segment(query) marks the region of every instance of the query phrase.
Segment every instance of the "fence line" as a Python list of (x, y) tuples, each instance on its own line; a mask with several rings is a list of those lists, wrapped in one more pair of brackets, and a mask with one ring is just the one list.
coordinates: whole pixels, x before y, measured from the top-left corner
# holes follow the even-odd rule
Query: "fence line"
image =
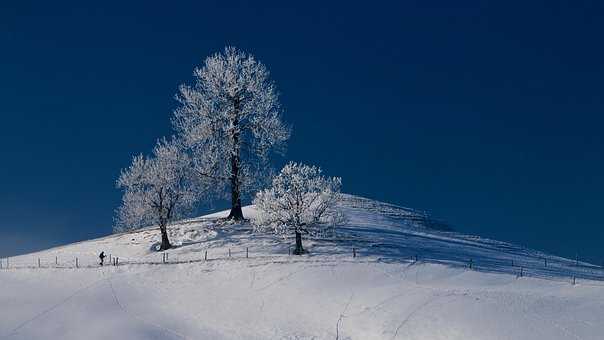
[[(562, 273), (556, 271), (553, 263), (544, 258), (542, 269), (546, 271), (539, 275), (539, 268), (524, 266), (522, 262), (511, 260), (511, 267), (503, 267), (497, 270), (497, 261), (504, 262), (503, 258), (481, 261), (471, 258), (465, 263), (449, 259), (449, 260), (426, 257), (422, 258), (417, 253), (411, 256), (410, 261), (413, 264), (420, 262), (427, 263), (444, 264), (459, 267), (464, 267), (474, 271), (503, 273), (512, 274), (516, 273), (517, 278), (529, 277), (559, 282), (568, 282), (574, 285), (581, 279), (593, 281), (604, 281), (604, 268), (590, 267), (591, 272), (575, 273), (569, 271), (567, 277)], [(145, 265), (164, 265), (185, 264), (218, 261), (222, 260), (251, 259), (273, 258), (282, 254), (250, 256), (249, 247), (245, 247), (245, 257), (234, 257), (230, 247), (228, 253), (222, 256), (208, 257), (208, 250), (204, 251), (203, 257), (191, 259), (175, 260), (170, 260), (168, 252), (162, 252), (162, 259), (157, 261), (144, 259), (138, 260), (134, 258), (127, 259), (122, 261), (119, 257), (109, 254), (110, 263), (102, 265), (98, 263), (81, 265), (78, 257), (72, 258), (72, 265), (59, 263), (59, 257), (55, 256), (54, 266), (51, 261), (43, 262), (41, 258), (37, 258), (37, 264), (27, 265), (21, 265), (17, 263), (11, 263), (10, 258), (0, 258), (0, 269), (6, 270), (31, 269), (84, 269), (99, 268), (104, 266)], [(352, 247), (351, 252), (352, 262), (393, 262), (397, 261), (408, 262), (401, 258), (385, 258), (379, 257), (375, 260), (363, 261), (358, 260), (360, 252), (358, 248)], [(308, 261), (303, 257), (292, 255), (291, 246), (288, 246), (288, 257)], [(593, 272), (597, 269), (603, 272), (599, 274)]]

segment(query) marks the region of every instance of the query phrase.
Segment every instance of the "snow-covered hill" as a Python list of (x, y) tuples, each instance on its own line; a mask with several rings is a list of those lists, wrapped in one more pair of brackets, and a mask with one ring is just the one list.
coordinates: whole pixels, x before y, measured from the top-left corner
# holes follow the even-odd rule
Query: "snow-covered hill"
[[(538, 252), (511, 244), (458, 233), (414, 210), (347, 195), (342, 205), (347, 221), (332, 234), (305, 241), (306, 256), (288, 256), (288, 244), (272, 235), (254, 235), (247, 224), (226, 224), (219, 219), (224, 212), (185, 221), (170, 228), (171, 239), (179, 246), (168, 251), (168, 263), (163, 263), (162, 254), (153, 251), (160, 234), (152, 228), (69, 245), (9, 259), (0, 272), (0, 337), (10, 339), (435, 339), (604, 339), (604, 270), (595, 266)], [(99, 267), (96, 262), (100, 250), (119, 258), (120, 265)], [(254, 207), (245, 207), (244, 214), (253, 217)]]

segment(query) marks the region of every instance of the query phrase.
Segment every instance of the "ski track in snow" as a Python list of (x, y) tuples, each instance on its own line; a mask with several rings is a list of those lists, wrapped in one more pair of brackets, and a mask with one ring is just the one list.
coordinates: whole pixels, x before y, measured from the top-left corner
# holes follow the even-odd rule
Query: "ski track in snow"
[(58, 308), (71, 300), (75, 297), (83, 292), (92, 288), (105, 280), (106, 279), (100, 279), (88, 285), (77, 290), (73, 293), (59, 302), (48, 308), (42, 311), (31, 318), (24, 321), (14, 328), (7, 334), (4, 337), (6, 338), (13, 335), (17, 335), (18, 331), (32, 322), (52, 312)]
[(399, 332), (411, 319), (413, 317), (428, 306), (429, 305), (441, 299), (452, 295), (448, 295), (442, 296), (436, 295), (430, 297), (424, 302), (419, 305), (410, 312), (405, 319), (401, 321), (401, 323), (397, 326), (391, 339), (394, 340), (397, 338)]
[(138, 321), (156, 328), (166, 333), (171, 334), (183, 339), (187, 339), (185, 336), (173, 330), (155, 323), (149, 321), (142, 317), (138, 315), (128, 311), (120, 301), (117, 295), (110, 277), (105, 279), (108, 283), (110, 287), (114, 300), (119, 309), (128, 316)]
[(344, 308), (340, 314), (338, 319), (336, 323), (336, 340), (339, 340), (340, 328), (340, 324), (344, 318), (347, 310), (351, 303), (354, 296), (354, 293), (352, 293), (348, 301), (344, 307)]

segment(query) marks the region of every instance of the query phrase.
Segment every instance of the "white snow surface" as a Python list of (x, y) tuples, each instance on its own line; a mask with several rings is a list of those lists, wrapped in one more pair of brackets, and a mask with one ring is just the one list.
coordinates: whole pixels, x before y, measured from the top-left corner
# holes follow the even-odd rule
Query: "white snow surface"
[[(223, 222), (226, 211), (181, 222), (170, 227), (170, 235), (176, 247), (168, 251), (168, 264), (162, 264), (162, 254), (153, 249), (160, 239), (158, 231), (152, 228), (87, 241), (20, 256), (4, 260), (0, 276), (0, 339), (465, 339), (529, 339), (533, 340), (572, 339), (604, 339), (604, 270), (590, 264), (562, 258), (503, 242), (427, 228), (419, 212), (346, 194), (342, 205), (348, 221), (332, 235), (304, 240), (308, 255), (288, 256), (288, 246), (292, 242), (269, 234), (254, 234), (248, 223), (234, 224)], [(101, 250), (119, 259), (120, 266), (99, 266), (96, 259)], [(246, 217), (254, 216), (254, 206), (244, 207)], [(77, 256), (79, 268), (74, 268)]]

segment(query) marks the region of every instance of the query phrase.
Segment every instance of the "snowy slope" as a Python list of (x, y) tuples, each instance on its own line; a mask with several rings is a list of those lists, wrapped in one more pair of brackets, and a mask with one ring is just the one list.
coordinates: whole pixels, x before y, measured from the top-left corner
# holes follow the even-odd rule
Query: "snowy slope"
[[(224, 212), (182, 222), (170, 229), (171, 237), (179, 247), (168, 251), (168, 264), (162, 264), (162, 255), (152, 250), (159, 239), (158, 231), (151, 229), (111, 236), (9, 259), (9, 270), (4, 260), (0, 276), (0, 339), (455, 339), (604, 339), (604, 272), (601, 268), (546, 254), (510, 244), (442, 230), (442, 224), (434, 223), (423, 213), (354, 196), (346, 196), (342, 206), (348, 222), (337, 231), (337, 240), (328, 235), (320, 239), (304, 240), (310, 255), (289, 257), (287, 244), (272, 235), (252, 235), (249, 226), (225, 224), (219, 220)], [(99, 268), (96, 257), (101, 250), (120, 258), (121, 265)], [(253, 207), (246, 207), (243, 214), (254, 215)], [(74, 268), (76, 256), (80, 268)], [(354, 247), (358, 257), (351, 256)]]

